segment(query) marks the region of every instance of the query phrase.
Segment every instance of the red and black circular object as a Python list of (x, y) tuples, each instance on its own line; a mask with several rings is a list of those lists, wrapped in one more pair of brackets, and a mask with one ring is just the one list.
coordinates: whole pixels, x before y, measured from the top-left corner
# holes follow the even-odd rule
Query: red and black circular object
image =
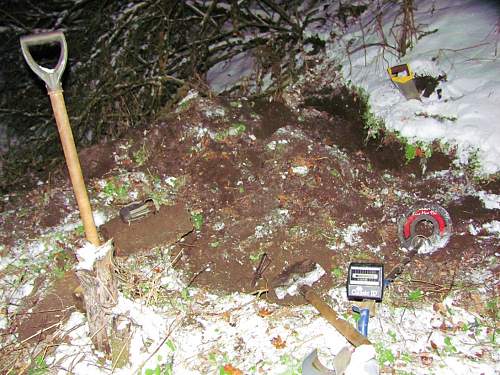
[[(434, 203), (421, 203), (416, 205), (406, 212), (398, 221), (398, 234), (403, 247), (409, 249), (416, 249), (420, 253), (430, 253), (445, 246), (448, 242), (452, 232), (452, 224), (450, 216), (444, 208)], [(422, 234), (420, 230), (423, 226), (431, 227), (431, 233)]]

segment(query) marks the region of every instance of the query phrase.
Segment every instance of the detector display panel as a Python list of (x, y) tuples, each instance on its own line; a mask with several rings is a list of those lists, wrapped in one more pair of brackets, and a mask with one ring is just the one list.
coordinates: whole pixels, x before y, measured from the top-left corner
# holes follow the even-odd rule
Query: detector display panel
[(382, 264), (364, 263), (351, 263), (348, 270), (347, 291), (348, 300), (357, 300), (370, 299), (378, 301), (381, 301), (383, 296), (384, 282), (384, 272)]

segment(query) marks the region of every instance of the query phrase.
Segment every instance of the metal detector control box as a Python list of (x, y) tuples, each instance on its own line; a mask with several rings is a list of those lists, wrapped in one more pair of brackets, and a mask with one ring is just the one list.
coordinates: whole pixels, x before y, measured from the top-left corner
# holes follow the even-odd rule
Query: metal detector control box
[(384, 272), (382, 264), (366, 263), (351, 263), (348, 270), (347, 289), (347, 296), (349, 300), (360, 300), (369, 299), (379, 301), (381, 301), (383, 296), (384, 282)]

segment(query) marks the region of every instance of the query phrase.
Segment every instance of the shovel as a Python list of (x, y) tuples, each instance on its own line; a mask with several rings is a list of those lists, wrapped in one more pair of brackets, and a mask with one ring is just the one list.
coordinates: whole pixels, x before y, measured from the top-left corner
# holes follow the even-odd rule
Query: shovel
[[(74, 192), (76, 198), (86, 237), (89, 242), (96, 246), (100, 245), (98, 234), (93, 218), (90, 204), (82, 173), (64, 100), (62, 86), (60, 81), (67, 62), (67, 46), (63, 31), (54, 31), (24, 36), (20, 38), (21, 49), (26, 62), (33, 72), (41, 79), (45, 82), (56, 122)], [(29, 50), (30, 47), (34, 46), (54, 44), (58, 43), (60, 47), (60, 55), (57, 64), (54, 68), (47, 68), (39, 65), (33, 58)]]

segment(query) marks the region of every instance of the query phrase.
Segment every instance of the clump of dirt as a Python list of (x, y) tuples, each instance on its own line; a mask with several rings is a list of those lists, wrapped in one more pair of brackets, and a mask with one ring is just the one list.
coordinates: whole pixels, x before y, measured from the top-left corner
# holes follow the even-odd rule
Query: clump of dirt
[(439, 99), (441, 99), (441, 89), (436, 89), (440, 82), (446, 82), (447, 78), (447, 74), (443, 74), (435, 77), (428, 75), (415, 75), (414, 81), (417, 89), (423, 97), (429, 97), (432, 93), (436, 91)]

